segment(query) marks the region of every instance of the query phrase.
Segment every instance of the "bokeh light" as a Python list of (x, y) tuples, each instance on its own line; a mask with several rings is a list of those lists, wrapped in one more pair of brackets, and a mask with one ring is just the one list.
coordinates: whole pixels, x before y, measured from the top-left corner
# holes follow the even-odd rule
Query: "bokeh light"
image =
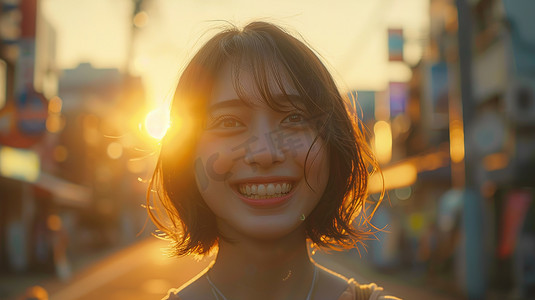
[(9, 147), (0, 147), (0, 175), (2, 176), (20, 179), (26, 181), (33, 182), (38, 179), (40, 172), (40, 158), (35, 152), (28, 150)]
[(465, 153), (464, 148), (464, 138), (463, 125), (461, 120), (455, 120), (450, 123), (450, 150), (451, 160), (456, 163), (461, 162), (464, 158)]
[(53, 215), (49, 215), (47, 219), (47, 225), (50, 230), (55, 231), (59, 231), (62, 227), (62, 222), (59, 216), (55, 214), (51, 214)]
[(50, 114), (47, 119), (46, 122), (46, 128), (48, 132), (52, 133), (56, 133), (60, 131), (64, 128), (65, 124), (65, 121), (60, 115), (56, 114)]
[(142, 28), (146, 26), (148, 24), (149, 18), (148, 14), (144, 11), (142, 11), (138, 13), (134, 16), (133, 23), (137, 28)]
[(391, 128), (389, 123), (385, 121), (379, 121), (374, 125), (375, 143), (375, 151), (377, 159), (380, 163), (384, 164), (388, 163), (391, 159), (392, 155), (392, 133)]
[(394, 165), (388, 168), (383, 170), (382, 173), (374, 173), (370, 178), (368, 184), (368, 190), (370, 194), (379, 193), (382, 189), (384, 184), (385, 191), (386, 190), (396, 189), (400, 188), (407, 187), (415, 183), (418, 177), (418, 172), (417, 168), (413, 163), (409, 162), (403, 162)]
[(56, 145), (58, 146), (55, 146), (52, 153), (54, 160), (58, 162), (62, 162), (66, 160), (68, 156), (68, 150), (65, 146), (61, 145)]
[(132, 173), (140, 173), (146, 170), (147, 165), (145, 161), (141, 159), (131, 159), (127, 161), (127, 165), (126, 166), (129, 172), (130, 171)]
[(62, 105), (63, 105), (61, 98), (60, 98), (56, 96), (50, 99), (48, 105), (48, 109), (49, 113), (60, 113), (62, 109)]
[(116, 142), (113, 142), (109, 144), (107, 148), (107, 153), (109, 157), (113, 159), (117, 159), (121, 157), (123, 153), (123, 147), (120, 143)]

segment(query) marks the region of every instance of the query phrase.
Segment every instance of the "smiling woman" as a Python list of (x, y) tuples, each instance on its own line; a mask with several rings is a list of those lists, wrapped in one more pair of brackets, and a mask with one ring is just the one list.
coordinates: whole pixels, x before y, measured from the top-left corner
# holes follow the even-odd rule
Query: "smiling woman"
[[(200, 135), (196, 149), (195, 158), (205, 163), (216, 152), (218, 157), (213, 166), (214, 172), (220, 174), (228, 174), (228, 180), (219, 180), (210, 176), (198, 175), (205, 169), (196, 169), (197, 180), (207, 178), (207, 182), (198, 183), (201, 195), (208, 206), (220, 219), (218, 231), (228, 239), (238, 239), (242, 236), (258, 239), (277, 239), (285, 236), (301, 227), (300, 215), (308, 216), (317, 205), (325, 189), (329, 176), (329, 161), (323, 138), (316, 138), (318, 134), (312, 119), (296, 104), (303, 101), (289, 80), (281, 81), (282, 85), (278, 86), (274, 79), (268, 78), (266, 90), (271, 94), (267, 103), (263, 98), (254, 79), (253, 71), (247, 67), (234, 70), (232, 64), (226, 63), (217, 75), (213, 91), (208, 103), (208, 118), (206, 128)], [(240, 85), (240, 97), (234, 88), (235, 79)], [(311, 158), (304, 173), (307, 155)], [(298, 141), (293, 146), (288, 139)], [(269, 107), (269, 102), (276, 110)], [(278, 188), (281, 192), (275, 193)]]
[[(217, 250), (217, 257), (213, 264), (183, 287), (169, 291), (167, 299), (385, 299), (381, 288), (374, 285), (361, 285), (315, 263), (308, 255), (307, 239), (317, 246), (338, 249), (355, 247), (373, 234), (365, 205), (369, 171), (375, 168), (374, 160), (358, 126), (358, 119), (350, 113), (330, 74), (314, 53), (303, 43), (276, 26), (265, 22), (252, 22), (242, 30), (232, 27), (225, 29), (208, 41), (189, 63), (178, 82), (171, 109), (172, 124), (188, 115), (192, 118), (188, 131), (172, 125), (162, 140), (160, 156), (148, 192), (148, 212), (153, 221), (172, 241), (177, 255), (195, 254), (204, 255)], [(152, 208), (151, 192), (154, 188), (166, 214)], [(352, 223), (357, 216), (358, 227)]]

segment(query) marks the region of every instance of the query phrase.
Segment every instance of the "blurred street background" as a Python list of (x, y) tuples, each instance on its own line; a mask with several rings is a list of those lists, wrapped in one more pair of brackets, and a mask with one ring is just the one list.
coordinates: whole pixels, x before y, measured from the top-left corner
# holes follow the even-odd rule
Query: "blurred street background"
[[(163, 250), (168, 244), (151, 236), (155, 229), (147, 218), (144, 206), (148, 182), (158, 154), (158, 144), (168, 125), (168, 108), (177, 79), (186, 62), (224, 20), (240, 26), (254, 19), (268, 20), (299, 33), (322, 57), (365, 126), (383, 172), (386, 195), (372, 222), (385, 230), (363, 248), (340, 253), (316, 252), (313, 257), (320, 263), (361, 282), (375, 282), (404, 299), (535, 299), (535, 0), (396, 0), (268, 1), (256, 3), (244, 0), (199, 1), (143, 0), (0, 0), (0, 299), (29, 299), (30, 293), (56, 299), (160, 299), (170, 287), (178, 287), (208, 265), (211, 259), (168, 258)], [(379, 200), (382, 184), (377, 175), (370, 180), (370, 200)]]

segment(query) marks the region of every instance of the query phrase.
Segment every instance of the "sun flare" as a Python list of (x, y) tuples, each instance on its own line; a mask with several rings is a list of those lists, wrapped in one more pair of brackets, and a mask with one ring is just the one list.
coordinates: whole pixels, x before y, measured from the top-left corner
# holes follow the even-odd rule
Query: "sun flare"
[(168, 129), (170, 124), (168, 111), (158, 108), (157, 109), (150, 111), (147, 115), (145, 119), (145, 128), (148, 134), (153, 138), (158, 140), (164, 137)]

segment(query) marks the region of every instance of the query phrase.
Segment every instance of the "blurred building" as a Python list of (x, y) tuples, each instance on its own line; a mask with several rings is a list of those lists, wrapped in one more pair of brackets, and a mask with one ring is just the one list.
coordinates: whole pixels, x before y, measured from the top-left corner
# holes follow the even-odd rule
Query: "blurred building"
[(87, 62), (74, 69), (64, 70), (59, 81), (59, 95), (64, 101), (65, 127), (58, 139), (58, 145), (64, 149), (64, 155), (58, 163), (60, 177), (68, 178), (77, 184), (88, 186), (92, 193), (92, 199), (86, 208), (78, 214), (77, 241), (72, 243), (81, 250), (96, 247), (113, 245), (117, 243), (132, 240), (144, 221), (144, 211), (142, 207), (145, 195), (144, 185), (139, 182), (137, 178), (145, 178), (150, 168), (151, 157), (147, 158), (151, 153), (139, 129), (146, 111), (143, 87), (140, 78), (123, 75), (116, 69), (95, 69)]
[[(535, 296), (535, 147), (535, 36), (534, 1), (485, 0), (467, 1), (431, 0), (429, 37), (422, 60), (411, 67), (412, 79), (405, 83), (390, 83), (387, 91), (375, 92), (375, 120), (366, 120), (367, 125), (374, 134), (372, 141), (382, 166), (387, 192), (384, 200), (392, 205), (382, 205), (374, 219), (379, 227), (388, 225), (389, 234), (381, 235), (382, 242), (370, 242), (370, 250), (365, 259), (374, 262), (375, 266), (392, 271), (401, 270), (404, 277), (411, 276), (442, 291), (476, 299), (489, 296), (520, 299), (530, 299)], [(396, 35), (404, 36), (401, 30), (389, 30), (390, 61), (402, 59)], [(469, 32), (468, 53), (463, 53), (461, 31)], [(372, 194), (380, 190), (377, 180), (372, 179), (369, 186)], [(469, 67), (461, 66), (461, 57), (470, 58)], [(370, 102), (369, 92), (362, 92), (364, 103)], [(459, 13), (458, 4), (468, 3), (466, 9)], [(388, 148), (386, 159), (381, 161), (381, 152)], [(470, 189), (475, 191), (470, 197), (465, 191)], [(470, 86), (467, 94), (464, 88), (465, 82)], [(459, 20), (465, 12), (468, 18)]]
[[(47, 235), (42, 233), (47, 232), (46, 216), (41, 214), (41, 207), (50, 201), (50, 194), (56, 195), (68, 182), (58, 179), (49, 173), (48, 164), (47, 146), (49, 138), (48, 124), (49, 116), (49, 101), (55, 92), (54, 82), (58, 75), (55, 66), (55, 33), (53, 27), (40, 15), (40, 8), (37, 1), (23, 0), (25, 1), (0, 1), (0, 72), (0, 133), (0, 220), (0, 262), (2, 269), (20, 271), (27, 270), (31, 265), (43, 263), (49, 259), (51, 245), (46, 245)], [(57, 181), (59, 185), (48, 185), (50, 180)], [(53, 115), (58, 118), (60, 111), (54, 111)], [(75, 192), (78, 187), (73, 186)]]
[(78, 259), (101, 249), (131, 242), (142, 228), (146, 217), (144, 207), (145, 186), (137, 178), (146, 178), (152, 161), (153, 142), (140, 130), (146, 111), (144, 90), (141, 79), (120, 73), (117, 69), (95, 69), (89, 64), (83, 64), (72, 70), (58, 70), (55, 61), (56, 33), (40, 12), (39, 0), (8, 1), (0, 0), (0, 242), (0, 264), (2, 272), (53, 272), (65, 280), (70, 277), (70, 259)]

